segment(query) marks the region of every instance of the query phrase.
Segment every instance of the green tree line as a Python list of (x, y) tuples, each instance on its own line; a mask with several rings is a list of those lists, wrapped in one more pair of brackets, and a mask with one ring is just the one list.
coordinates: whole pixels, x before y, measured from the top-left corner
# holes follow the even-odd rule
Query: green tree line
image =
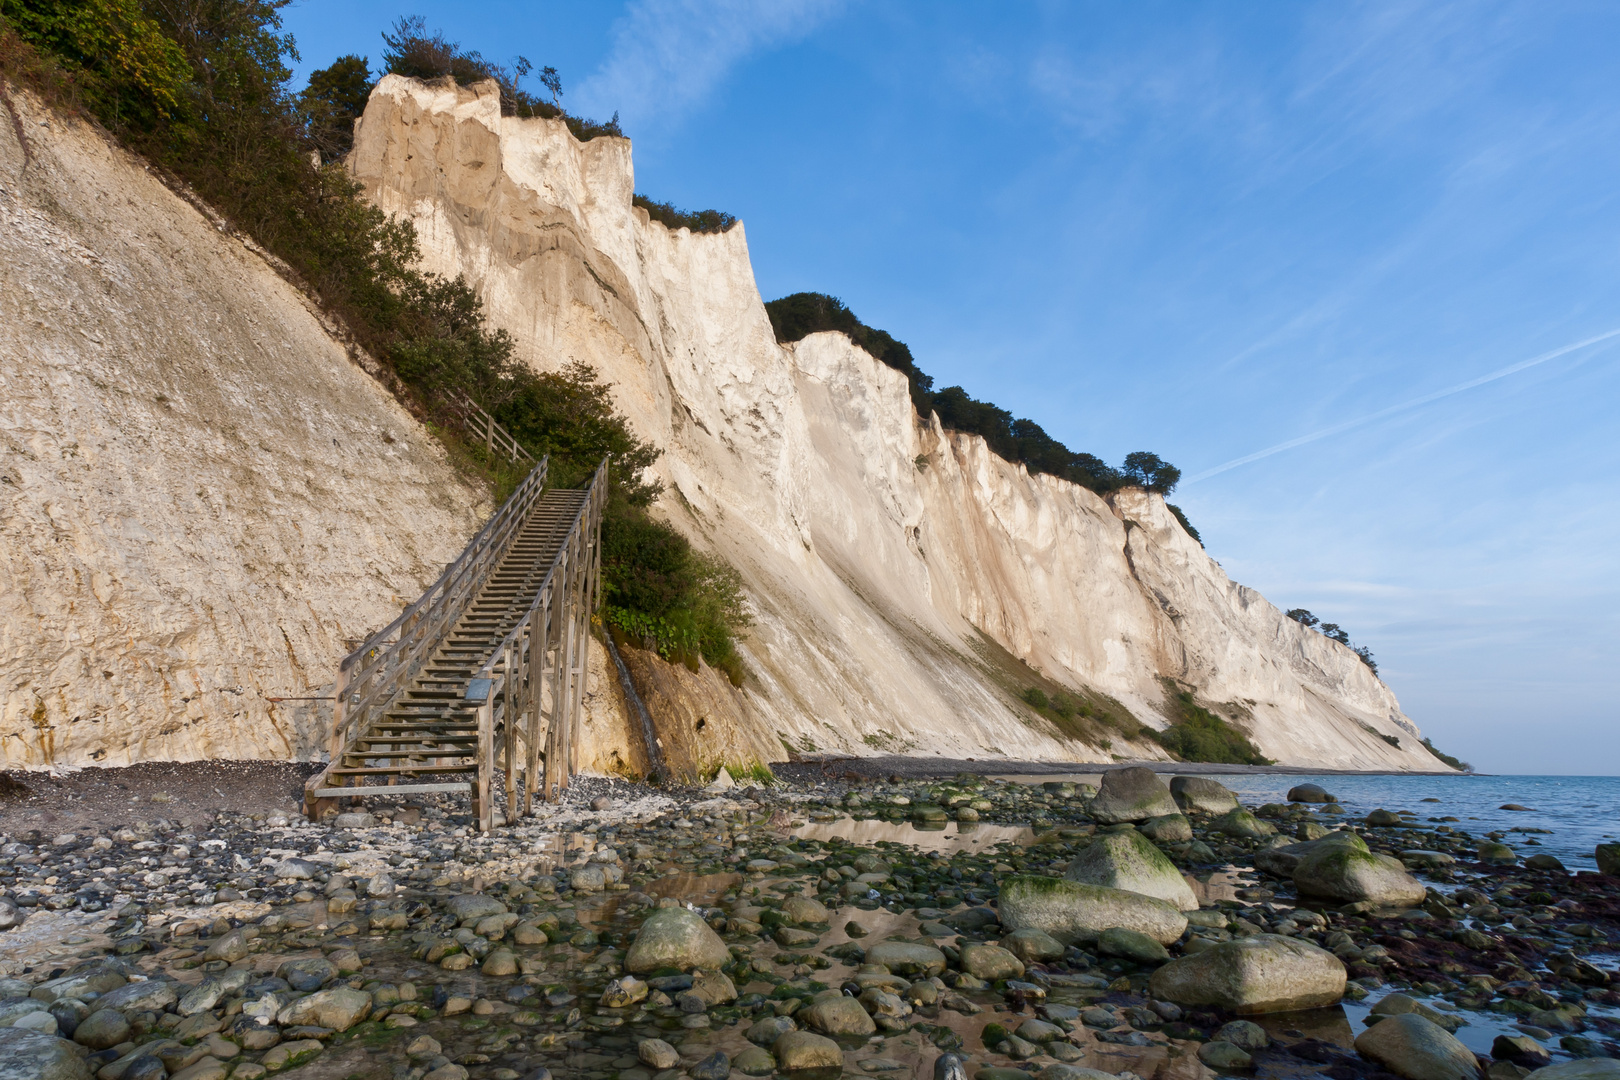
[[(325, 308), (344, 322), (362, 346), (388, 363), (418, 414), (446, 421), (445, 392), (453, 388), (471, 394), (534, 453), (551, 455), (553, 481), (562, 487), (582, 483), (605, 456), (612, 455), (612, 484), (604, 526), (603, 595), (609, 617), (635, 624), (661, 650), (689, 649), (741, 680), (734, 637), (746, 623), (737, 577), (647, 512), (660, 488), (641, 479), (660, 451), (635, 437), (594, 372), (583, 364), (541, 375), (516, 360), (508, 334), (488, 328), (480, 299), (465, 282), (422, 272), (415, 230), (372, 207), (340, 164), (375, 79), (364, 57), (345, 56), (293, 91), (289, 66), (299, 55), (279, 16), (288, 0), (0, 0), (0, 76), (33, 89), (60, 109), (93, 119), (159, 170), (187, 184), (232, 223), (286, 263)], [(533, 67), (521, 56), (510, 66), (495, 65), (408, 17), (384, 34), (383, 71), (421, 78), (496, 79), (504, 114), (562, 118), (578, 139), (621, 134), (617, 120), (596, 124), (561, 109), (562, 82), (550, 67), (538, 75), (545, 98), (522, 88)]]
[[(797, 342), (813, 332), (842, 331), (872, 356), (907, 377), (912, 403), (921, 418), (937, 413), (944, 428), (983, 437), (991, 449), (1005, 460), (1023, 464), (1032, 472), (1058, 476), (1101, 494), (1133, 486), (1168, 496), (1181, 479), (1181, 471), (1152, 452), (1131, 452), (1117, 468), (1089, 453), (1073, 451), (1044, 431), (1034, 420), (1014, 417), (1007, 409), (973, 398), (961, 385), (934, 390), (934, 380), (918, 366), (908, 346), (885, 331), (864, 325), (838, 297), (803, 291), (768, 302), (766, 307), (778, 342)], [(1203, 541), (1179, 507), (1168, 507), (1193, 540)]]

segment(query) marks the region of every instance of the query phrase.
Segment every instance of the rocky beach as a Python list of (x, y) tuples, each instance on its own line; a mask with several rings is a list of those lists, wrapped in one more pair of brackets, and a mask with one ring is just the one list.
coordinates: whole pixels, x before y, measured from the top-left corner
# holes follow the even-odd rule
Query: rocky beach
[[(1100, 789), (1067, 781), (1022, 783), (965, 772), (948, 777), (865, 776), (827, 765), (788, 767), (773, 786), (670, 789), (582, 777), (562, 804), (479, 836), (460, 807), (428, 797), (380, 799), (314, 823), (291, 811), (295, 774), (251, 786), (245, 777), (279, 766), (241, 766), (238, 789), (259, 791), (262, 810), (209, 806), (201, 771), (175, 796), (90, 770), (7, 803), (0, 821), (0, 1076), (134, 1080), (288, 1077), (528, 1080), (724, 1080), (729, 1076), (974, 1078), (978, 1080), (1196, 1080), (1216, 1076), (1520, 1080), (1544, 1067), (1591, 1077), (1620, 1072), (1611, 942), (1620, 929), (1620, 849), (1596, 852), (1601, 873), (1569, 873), (1553, 855), (1515, 852), (1501, 832), (1473, 836), (1442, 806), (1385, 807), (1353, 815), (1316, 784), (1299, 785), (1289, 802), (1245, 807), (1217, 780), (1130, 768), (1103, 773)], [(116, 806), (73, 797), (72, 787), (117, 790)]]

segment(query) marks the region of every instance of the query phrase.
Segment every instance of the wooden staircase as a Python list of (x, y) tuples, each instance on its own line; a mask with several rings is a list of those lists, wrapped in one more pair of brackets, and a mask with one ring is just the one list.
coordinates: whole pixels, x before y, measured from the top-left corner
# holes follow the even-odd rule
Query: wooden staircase
[(582, 715), (589, 614), (595, 603), (600, 566), (600, 520), (606, 493), (606, 461), (584, 489), (545, 489), (548, 461), (542, 460), (443, 576), (395, 620), (342, 661), (336, 682), (330, 765), (306, 785), (306, 803), (313, 816), (325, 800), (438, 792), (468, 792), (481, 830), (488, 831), (494, 818), (490, 787), (496, 767), (505, 768), (506, 818), (516, 817), (531, 811), (537, 790), (548, 800), (558, 799), (574, 769), (574, 737)]

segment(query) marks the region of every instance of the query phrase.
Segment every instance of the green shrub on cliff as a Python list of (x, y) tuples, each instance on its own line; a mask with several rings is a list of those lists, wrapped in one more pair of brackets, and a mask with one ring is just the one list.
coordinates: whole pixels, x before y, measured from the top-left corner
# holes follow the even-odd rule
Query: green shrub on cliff
[(1157, 741), (1181, 760), (1191, 762), (1267, 765), (1275, 763), (1263, 756), (1244, 734), (1224, 719), (1198, 704), (1191, 693), (1167, 685), (1170, 707), (1174, 720), (1172, 726), (1154, 734)]
[[(635, 436), (591, 368), (578, 364), (542, 375), (515, 361), (510, 336), (487, 327), (481, 302), (467, 283), (421, 272), (415, 229), (368, 204), (341, 165), (312, 165), (311, 150), (328, 162), (347, 152), (352, 124), (373, 84), (365, 60), (347, 56), (312, 76), (303, 94), (291, 93), (288, 61), (298, 55), (279, 18), (287, 0), (0, 0), (0, 76), (32, 87), (61, 109), (91, 116), (137, 153), (190, 187), (224, 217), (286, 263), (321, 304), (345, 324), (364, 348), (389, 363), (402, 396), (441, 431), (454, 430), (443, 401), (450, 389), (471, 394), (536, 455), (550, 454), (552, 483), (575, 487), (611, 454), (611, 488), (604, 526), (603, 596), (618, 610), (674, 629), (704, 657), (739, 676), (733, 634), (746, 623), (735, 574), (693, 551), (685, 539), (647, 513), (660, 488), (641, 478), (659, 450)], [(403, 20), (387, 38), (389, 70), (468, 81), (492, 76), (502, 87), (504, 113), (564, 117), (578, 138), (620, 134), (616, 119), (605, 126), (571, 116), (517, 86), (528, 65), (509, 71), (424, 31), (420, 20)], [(560, 96), (556, 72), (545, 68), (540, 82)]]

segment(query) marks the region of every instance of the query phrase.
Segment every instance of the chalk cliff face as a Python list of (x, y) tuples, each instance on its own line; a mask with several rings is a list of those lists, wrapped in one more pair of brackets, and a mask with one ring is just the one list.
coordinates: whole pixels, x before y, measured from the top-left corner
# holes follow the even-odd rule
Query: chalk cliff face
[(327, 694), (346, 643), (385, 624), (453, 559), (491, 510), (482, 493), (457, 477), (438, 445), (328, 333), (301, 296), (255, 254), (89, 129), (64, 121), (13, 88), (17, 125), (0, 112), (0, 766), (9, 767), (202, 758), (308, 757), (325, 748), (325, 703), (268, 699)]
[(378, 206), (415, 222), (430, 270), (467, 276), (529, 364), (547, 370), (580, 359), (603, 373), (638, 432), (666, 450), (655, 468), (669, 488), (660, 510), (699, 544), (713, 549), (743, 572), (757, 619), (743, 647), (752, 678), (734, 700), (714, 703), (735, 738), (772, 757), (781, 750), (1022, 756), (1083, 761), (1161, 754), (1153, 743), (1081, 727), (1063, 730), (1016, 699), (1039, 676), (1157, 728), (1165, 725), (1167, 679), (1242, 725), (1265, 754), (1290, 765), (1439, 770), (1391, 693), (1348, 649), (1294, 623), (1258, 594), (1235, 583), (1180, 529), (1158, 496), (1128, 491), (1108, 498), (999, 460), (979, 438), (952, 434), (914, 415), (903, 379), (837, 334), (816, 334), (788, 348), (776, 344), (751, 273), (743, 225), (715, 236), (668, 230), (631, 205), (634, 183), (629, 140), (604, 138), (577, 144), (561, 122), (501, 117), (493, 83), (465, 89), (388, 76), (376, 87), (359, 128), (351, 168)]

